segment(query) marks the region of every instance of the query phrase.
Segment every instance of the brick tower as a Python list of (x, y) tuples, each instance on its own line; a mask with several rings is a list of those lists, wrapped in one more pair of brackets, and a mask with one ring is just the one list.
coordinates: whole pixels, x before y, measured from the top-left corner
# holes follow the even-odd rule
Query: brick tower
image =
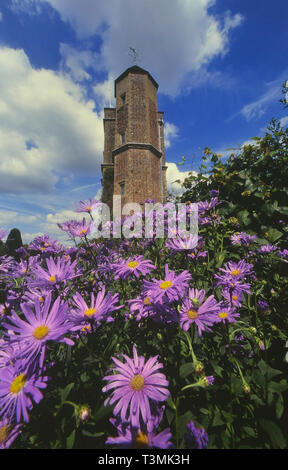
[(113, 195), (121, 195), (122, 206), (129, 202), (143, 203), (148, 199), (154, 199), (158, 202), (165, 203), (167, 194), (164, 137), (164, 131), (163, 112), (157, 111), (157, 93), (158, 85), (149, 72), (135, 65), (122, 73), (115, 81), (115, 88), (116, 108), (104, 108), (104, 160), (101, 166), (102, 172), (102, 201), (108, 203), (112, 209)]

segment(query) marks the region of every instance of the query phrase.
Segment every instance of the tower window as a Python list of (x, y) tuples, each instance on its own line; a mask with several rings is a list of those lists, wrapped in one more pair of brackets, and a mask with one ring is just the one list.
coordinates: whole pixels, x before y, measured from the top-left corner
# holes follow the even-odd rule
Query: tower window
[(121, 100), (122, 104), (125, 104), (126, 100), (126, 93), (123, 93), (121, 96)]
[(125, 142), (125, 134), (121, 134), (121, 143), (124, 144)]
[(121, 195), (124, 195), (125, 193), (125, 183), (120, 183), (120, 187)]

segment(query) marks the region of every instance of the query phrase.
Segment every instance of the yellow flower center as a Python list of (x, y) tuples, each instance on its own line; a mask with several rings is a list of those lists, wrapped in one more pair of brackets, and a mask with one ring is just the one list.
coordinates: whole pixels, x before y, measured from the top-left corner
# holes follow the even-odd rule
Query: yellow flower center
[(82, 330), (80, 331), (85, 332), (91, 330), (91, 326), (90, 325), (86, 325), (80, 329)]
[(16, 394), (18, 394), (22, 389), (25, 386), (26, 380), (25, 374), (20, 374), (20, 375), (16, 377), (13, 381), (10, 386), (10, 392)]
[(130, 383), (130, 385), (133, 390), (138, 391), (142, 390), (143, 387), (145, 383), (144, 379), (140, 374), (139, 376), (138, 374), (134, 376)]
[(232, 298), (232, 300), (238, 300), (238, 296), (237, 295), (233, 295)]
[(146, 297), (144, 300), (144, 304), (147, 305), (152, 305), (152, 303), (150, 301), (150, 297)]
[(80, 234), (86, 234), (87, 233), (87, 229), (84, 229), (80, 231)]
[(5, 315), (6, 311), (5, 307), (2, 307), (1, 311), (1, 315)]
[(84, 311), (84, 315), (88, 316), (89, 318), (94, 314), (98, 311), (97, 310), (93, 308), (90, 308)]
[(44, 301), (44, 299), (41, 295), (39, 298), (39, 301), (40, 303)]
[(34, 330), (33, 336), (37, 339), (40, 340), (47, 336), (49, 332), (49, 328), (45, 325), (42, 325), (38, 327)]
[(137, 261), (130, 261), (127, 265), (128, 267), (132, 269), (136, 268), (139, 264)]
[(91, 211), (92, 207), (91, 206), (87, 206), (86, 210), (89, 211)]
[(56, 280), (55, 275), (52, 275), (51, 277), (50, 275), (49, 282), (53, 283), (57, 281)]
[(9, 434), (10, 426), (6, 424), (7, 425), (2, 426), (0, 429), (0, 444), (2, 444), (7, 439)]
[(218, 315), (220, 319), (221, 318), (224, 319), (228, 317), (228, 313), (224, 311), (222, 313), (221, 311)]
[(137, 449), (143, 449), (148, 448), (149, 444), (149, 442), (147, 434), (146, 434), (141, 431), (140, 432), (137, 436), (134, 442), (134, 446), (133, 447)]
[(164, 281), (160, 284), (160, 288), (164, 290), (165, 290), (171, 287), (174, 284), (170, 281)]
[(235, 269), (231, 271), (231, 275), (236, 277), (237, 276), (242, 273), (241, 272), (241, 271), (237, 269)]
[(196, 310), (188, 310), (187, 313), (188, 318), (192, 320), (197, 318), (198, 316), (198, 314)]

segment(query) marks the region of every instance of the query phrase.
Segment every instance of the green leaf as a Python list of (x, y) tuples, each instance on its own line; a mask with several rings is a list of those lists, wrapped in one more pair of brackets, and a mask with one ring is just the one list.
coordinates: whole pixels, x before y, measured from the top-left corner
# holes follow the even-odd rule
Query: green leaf
[(190, 363), (183, 364), (180, 368), (180, 372), (179, 370), (180, 376), (181, 378), (185, 378), (190, 375), (194, 371), (194, 367), (192, 362), (188, 362)]
[(279, 393), (278, 399), (276, 403), (276, 416), (279, 420), (282, 416), (284, 411), (284, 400), (282, 395), (280, 394)]
[(287, 444), (286, 440), (282, 433), (282, 432), (278, 425), (274, 422), (269, 420), (261, 419), (260, 420), (260, 424), (264, 431), (269, 435), (269, 436), (274, 449), (275, 448), (285, 449)]
[(67, 449), (72, 449), (74, 445), (76, 434), (76, 430), (74, 429), (71, 434), (67, 437), (66, 441), (66, 445)]
[(61, 401), (62, 403), (66, 400), (74, 386), (75, 385), (74, 382), (69, 384), (65, 387), (65, 388), (61, 390)]
[(175, 403), (174, 403), (172, 398), (170, 394), (169, 397), (167, 401), (167, 404), (171, 409), (176, 410), (176, 408)]
[(246, 426), (244, 426), (243, 429), (248, 436), (252, 437), (256, 437), (256, 435), (257, 435), (255, 430), (253, 428)]
[(85, 436), (95, 438), (103, 436), (105, 434), (102, 432), (91, 432), (87, 430), (83, 429), (82, 430), (82, 434)]

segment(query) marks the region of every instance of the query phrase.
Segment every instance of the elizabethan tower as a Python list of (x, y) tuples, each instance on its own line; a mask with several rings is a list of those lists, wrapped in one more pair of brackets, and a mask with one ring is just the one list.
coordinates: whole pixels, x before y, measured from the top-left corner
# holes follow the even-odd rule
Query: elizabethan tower
[(104, 160), (102, 166), (102, 182), (103, 188), (102, 201), (108, 203), (112, 209), (113, 195), (121, 195), (122, 206), (129, 202), (143, 203), (148, 199), (152, 199), (162, 203), (166, 202), (166, 174), (164, 140), (164, 131), (163, 112), (157, 111), (157, 93), (158, 85), (150, 73), (138, 66), (134, 65), (121, 74), (115, 81), (115, 88), (116, 108), (104, 108)]

